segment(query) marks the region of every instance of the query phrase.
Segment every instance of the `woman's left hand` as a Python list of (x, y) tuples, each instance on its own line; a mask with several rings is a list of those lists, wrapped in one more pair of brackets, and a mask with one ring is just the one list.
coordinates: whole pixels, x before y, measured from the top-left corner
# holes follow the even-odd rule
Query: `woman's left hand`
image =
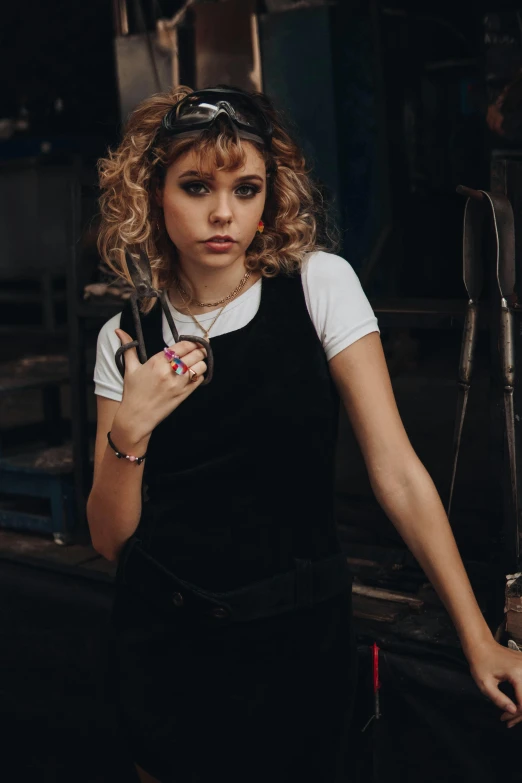
[[(493, 639), (475, 647), (468, 656), (468, 661), (471, 673), (481, 692), (492, 700), (494, 704), (504, 711), (500, 719), (502, 721), (506, 721), (509, 728), (522, 721), (522, 653), (503, 646)], [(498, 688), (498, 684), (505, 681), (510, 682), (514, 689), (518, 706)]]

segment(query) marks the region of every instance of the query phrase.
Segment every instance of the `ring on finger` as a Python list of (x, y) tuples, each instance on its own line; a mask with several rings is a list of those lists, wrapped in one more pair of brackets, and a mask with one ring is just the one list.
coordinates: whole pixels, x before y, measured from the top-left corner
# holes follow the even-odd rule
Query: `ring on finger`
[(189, 377), (190, 375), (189, 380), (191, 382), (195, 382), (198, 380), (199, 376), (193, 369), (189, 368), (188, 367)]
[(172, 369), (176, 374), (181, 375), (185, 374), (189, 369), (188, 367), (182, 359), (178, 357), (172, 359), (170, 363)]
[(167, 359), (170, 361), (175, 358), (179, 358), (178, 354), (171, 348), (167, 347), (164, 347), (164, 353)]
[(185, 362), (180, 358), (176, 352), (169, 348), (165, 347), (164, 350), (165, 355), (171, 365), (172, 370), (179, 375), (185, 374), (189, 369)]

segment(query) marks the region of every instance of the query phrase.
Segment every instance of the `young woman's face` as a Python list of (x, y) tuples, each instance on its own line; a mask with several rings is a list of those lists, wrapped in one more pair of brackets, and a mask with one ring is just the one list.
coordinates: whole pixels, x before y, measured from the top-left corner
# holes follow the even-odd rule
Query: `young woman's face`
[[(167, 170), (164, 187), (160, 199), (164, 214), (166, 229), (179, 254), (180, 263), (186, 273), (193, 268), (228, 268), (236, 264), (243, 263), (246, 251), (254, 237), (263, 212), (266, 196), (266, 168), (262, 157), (252, 144), (245, 142), (246, 162), (243, 168), (233, 171), (219, 171), (205, 172), (205, 177), (197, 176), (194, 152), (190, 151), (173, 163)], [(208, 242), (215, 236), (229, 236), (233, 242)]]

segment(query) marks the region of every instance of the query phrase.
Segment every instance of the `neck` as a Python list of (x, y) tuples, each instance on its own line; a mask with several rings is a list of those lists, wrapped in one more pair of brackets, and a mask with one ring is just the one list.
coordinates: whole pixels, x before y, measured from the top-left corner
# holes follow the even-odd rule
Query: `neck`
[[(189, 306), (192, 313), (197, 315), (210, 312), (210, 308), (201, 307), (195, 304), (194, 300), (202, 302), (216, 302), (228, 296), (237, 286), (246, 272), (243, 259), (241, 263), (235, 264), (228, 269), (210, 269), (198, 270), (192, 269), (188, 276), (181, 267), (179, 276), (181, 284), (185, 290), (191, 292), (193, 300)], [(169, 292), (169, 298), (175, 308), (183, 312), (187, 312), (183, 297), (175, 285)], [(253, 272), (238, 295), (242, 294), (254, 283), (259, 279), (259, 273)]]

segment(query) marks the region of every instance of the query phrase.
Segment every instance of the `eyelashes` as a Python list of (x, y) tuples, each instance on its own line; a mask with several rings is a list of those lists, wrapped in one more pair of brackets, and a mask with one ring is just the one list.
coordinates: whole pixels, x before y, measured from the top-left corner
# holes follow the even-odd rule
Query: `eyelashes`
[[(262, 187), (252, 184), (245, 184), (238, 187), (236, 192), (247, 189), (248, 193), (238, 193), (238, 196), (243, 199), (249, 199), (254, 197), (261, 192)], [(191, 182), (181, 185), (181, 188), (190, 195), (195, 196), (203, 196), (206, 191), (194, 190), (198, 188), (206, 188), (205, 184), (201, 182)]]

